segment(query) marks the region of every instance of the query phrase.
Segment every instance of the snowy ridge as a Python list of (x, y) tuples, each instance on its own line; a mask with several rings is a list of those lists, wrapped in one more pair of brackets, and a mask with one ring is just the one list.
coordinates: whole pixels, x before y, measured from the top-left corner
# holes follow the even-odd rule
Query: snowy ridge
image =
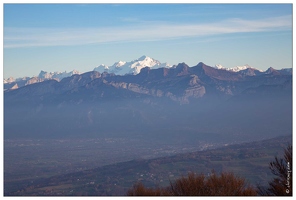
[(219, 65), (215, 65), (213, 68), (226, 70), (229, 71), (238, 72), (242, 70), (251, 69), (257, 70), (261, 72), (263, 72), (263, 71), (252, 67), (246, 64), (247, 65), (232, 67), (234, 68), (228, 68), (221, 66), (223, 65), (217, 64)]
[(103, 64), (98, 66), (99, 67), (94, 68), (94, 71), (97, 71), (101, 73), (105, 72), (112, 73), (119, 75), (131, 74), (135, 75), (139, 73), (140, 73), (141, 69), (145, 67), (149, 67), (154, 69), (158, 68), (162, 68), (164, 67), (169, 68), (173, 66), (167, 63), (161, 63), (157, 60), (154, 59), (147, 56), (143, 56), (135, 60), (128, 62), (123, 61), (115, 62), (112, 66), (108, 66)]
[(38, 78), (47, 79), (55, 79), (59, 81), (64, 78), (67, 77), (71, 76), (75, 74), (79, 74), (81, 73), (76, 70), (71, 71), (67, 73), (66, 71), (64, 72), (46, 72), (41, 70), (41, 71), (38, 76)]
[(75, 74), (82, 74), (79, 71), (75, 70), (68, 72), (48, 72), (41, 70), (38, 76), (30, 77), (26, 77), (16, 78), (16, 79), (12, 77), (8, 78), (9, 79), (4, 79), (3, 82), (5, 84), (22, 81), (31, 81), (29, 80), (34, 79), (38, 78), (44, 80), (50, 79), (54, 79), (58, 81), (59, 81), (64, 78), (67, 77), (71, 76)]
[(16, 81), (13, 77), (9, 77), (11, 78), (4, 79), (4, 84), (9, 83), (15, 82)]

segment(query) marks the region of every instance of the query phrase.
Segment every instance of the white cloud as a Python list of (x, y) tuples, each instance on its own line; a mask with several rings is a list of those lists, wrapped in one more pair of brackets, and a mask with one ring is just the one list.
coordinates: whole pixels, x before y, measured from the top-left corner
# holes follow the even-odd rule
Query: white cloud
[(201, 24), (173, 24), (154, 22), (143, 23), (119, 27), (97, 28), (73, 28), (69, 29), (55, 28), (4, 28), (4, 48), (36, 47), (45, 46), (58, 46), (81, 45), (106, 43), (115, 42), (146, 41), (152, 41), (174, 39), (186, 37), (195, 37), (234, 33), (255, 32), (279, 31), (292, 29), (292, 15), (255, 20), (231, 19), (215, 23)]

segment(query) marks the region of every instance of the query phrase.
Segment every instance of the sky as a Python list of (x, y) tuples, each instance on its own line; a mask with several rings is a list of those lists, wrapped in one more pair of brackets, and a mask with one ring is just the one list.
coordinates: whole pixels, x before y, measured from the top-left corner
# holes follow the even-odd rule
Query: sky
[(144, 55), (151, 57), (162, 62), (166, 62), (173, 65), (183, 62), (190, 66), (194, 66), (200, 62), (212, 66), (219, 64), (225, 67), (241, 66), (247, 64), (258, 69), (265, 70), (270, 67), (277, 69), (292, 68), (292, 4), (13, 4), (5, 3), (3, 9), (3, 78), (29, 76), (27, 77), (37, 76), (41, 70), (49, 72), (78, 70), (83, 73), (92, 70), (100, 64), (111, 65), (118, 61), (132, 61)]

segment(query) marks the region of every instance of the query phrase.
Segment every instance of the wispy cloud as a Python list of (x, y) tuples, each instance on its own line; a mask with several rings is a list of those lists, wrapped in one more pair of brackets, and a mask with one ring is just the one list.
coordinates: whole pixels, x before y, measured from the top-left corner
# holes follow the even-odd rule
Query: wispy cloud
[(292, 28), (292, 15), (255, 20), (231, 19), (215, 23), (201, 24), (174, 24), (153, 22), (135, 24), (128, 26), (101, 28), (73, 28), (69, 29), (55, 28), (22, 28), (4, 27), (4, 48), (36, 47), (47, 46), (60, 46), (79, 45), (96, 44), (116, 42), (147, 41), (152, 41), (176, 39), (187, 37), (195, 37), (217, 35), (235, 33), (260, 32), (291, 30)]

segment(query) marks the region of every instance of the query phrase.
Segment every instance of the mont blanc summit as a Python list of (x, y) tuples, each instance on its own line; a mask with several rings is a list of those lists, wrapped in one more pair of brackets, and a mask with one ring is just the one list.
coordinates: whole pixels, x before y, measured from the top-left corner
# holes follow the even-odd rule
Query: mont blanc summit
[(161, 62), (150, 57), (144, 55), (137, 59), (129, 62), (123, 61), (119, 61), (114, 63), (113, 65), (109, 66), (103, 64), (98, 66), (99, 67), (94, 68), (94, 71), (97, 71), (101, 73), (104, 72), (113, 73), (117, 75), (133, 74), (134, 75), (139, 74), (141, 70), (142, 69), (146, 67), (153, 68), (151, 69), (164, 68), (162, 67), (169, 68), (173, 66), (167, 63), (161, 63)]

